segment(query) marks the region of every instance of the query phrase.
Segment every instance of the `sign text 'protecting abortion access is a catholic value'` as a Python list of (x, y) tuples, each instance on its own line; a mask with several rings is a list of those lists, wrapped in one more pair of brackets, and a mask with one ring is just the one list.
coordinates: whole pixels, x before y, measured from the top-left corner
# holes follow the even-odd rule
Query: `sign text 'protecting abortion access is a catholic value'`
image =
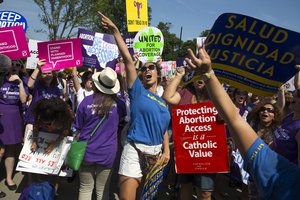
[(218, 119), (218, 113), (211, 101), (199, 104), (193, 104), (176, 106), (172, 107), (172, 126), (175, 152), (176, 168), (177, 173), (204, 173), (227, 172), (229, 169), (227, 145), (225, 131), (224, 123)]
[(39, 60), (40, 59), (46, 59), (46, 64), (42, 67), (42, 71), (49, 71), (58, 70), (66, 68), (78, 66), (82, 66), (81, 40), (77, 38), (74, 39), (60, 40), (53, 41), (43, 42), (38, 43)]

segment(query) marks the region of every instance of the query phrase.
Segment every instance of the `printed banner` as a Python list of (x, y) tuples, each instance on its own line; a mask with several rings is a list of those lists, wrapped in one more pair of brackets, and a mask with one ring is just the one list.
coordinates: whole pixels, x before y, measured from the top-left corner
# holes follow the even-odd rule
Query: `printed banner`
[(30, 55), (28, 45), (27, 45), (25, 33), (22, 26), (12, 26), (14, 27), (0, 28), (0, 53), (5, 55), (9, 57), (10, 59), (14, 60), (22, 58), (29, 57)]
[(136, 35), (134, 39), (134, 52), (138, 54), (139, 58), (140, 61), (144, 63), (149, 62), (156, 62), (158, 58), (162, 55), (164, 43), (164, 40), (163, 35), (161, 31), (155, 27), (148, 27), (139, 31)]
[(35, 40), (31, 39), (29, 39), (29, 43), (28, 44), (30, 52), (30, 57), (27, 58), (26, 67), (28, 69), (35, 69), (39, 60), (38, 55), (39, 55), (38, 52), (38, 48), (37, 43), (42, 42), (42, 41)]
[(134, 43), (134, 38), (136, 34), (125, 34), (127, 35), (122, 35), (123, 39), (124, 40), (126, 45), (128, 49), (130, 54), (133, 55), (134, 53), (133, 45)]
[(205, 102), (207, 103), (184, 105), (176, 106), (172, 107), (172, 125), (174, 144), (176, 173), (204, 173), (229, 172), (229, 162), (227, 144), (224, 123), (217, 120), (217, 116), (218, 112), (211, 102)]
[(255, 18), (237, 14), (230, 13), (226, 13), (219, 16), (212, 28), (209, 35), (206, 40), (205, 45), (213, 63), (213, 69), (220, 80), (225, 83), (241, 89), (246, 90), (261, 96), (272, 96), (279, 90), (277, 89), (298, 72), (294, 67), (295, 64), (300, 64), (300, 34), (296, 32), (281, 28)]
[(71, 67), (78, 66), (82, 66), (82, 53), (80, 49), (81, 49), (81, 40), (77, 38), (74, 39), (60, 40), (44, 42), (39, 42), (38, 45), (39, 59), (46, 59), (46, 64), (42, 67), (42, 71), (49, 71), (58, 70)]
[(161, 72), (161, 76), (164, 77), (174, 78), (176, 73), (176, 61), (165, 61), (161, 62), (161, 68), (162, 66)]
[(161, 164), (157, 162), (150, 171), (149, 174), (147, 174), (144, 184), (143, 190), (142, 191), (141, 200), (151, 200), (156, 199), (156, 196), (159, 190), (165, 174), (167, 169), (167, 165), (161, 165)]
[(12, 11), (0, 11), (0, 27), (7, 27), (18, 26), (22, 26), (24, 30), (25, 33), (27, 29), (27, 20), (20, 14), (16, 12)]
[(126, 8), (127, 22), (128, 32), (136, 32), (143, 28), (147, 27), (148, 25), (148, 7), (147, 0), (126, 0)]
[(117, 46), (113, 35), (105, 34), (83, 29), (78, 29), (78, 36), (82, 41), (82, 49), (83, 61), (83, 65), (86, 66), (99, 69), (101, 70), (105, 68), (106, 67), (110, 67), (115, 70), (116, 59), (117, 59), (119, 55), (119, 51)]
[(72, 137), (68, 137), (64, 139), (61, 143), (56, 146), (52, 152), (48, 154), (44, 154), (45, 149), (46, 149), (51, 141), (56, 140), (59, 135), (57, 134), (43, 132), (39, 132), (38, 137), (38, 149), (34, 153), (31, 149), (32, 141), (32, 129), (26, 131), (24, 141), (25, 141), (21, 152), (19, 158), (20, 161), (19, 166), (21, 168), (26, 168), (34, 173), (35, 171), (36, 173), (40, 172), (44, 174), (49, 174), (58, 175), (60, 171), (68, 152), (70, 148), (71, 143), (73, 139)]

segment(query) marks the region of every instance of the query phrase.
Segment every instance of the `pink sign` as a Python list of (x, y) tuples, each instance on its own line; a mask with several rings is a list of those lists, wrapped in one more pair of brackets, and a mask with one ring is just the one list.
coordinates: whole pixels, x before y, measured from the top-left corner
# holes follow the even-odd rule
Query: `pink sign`
[(81, 43), (81, 39), (77, 38), (74, 39), (60, 40), (44, 42), (39, 42), (38, 45), (39, 59), (46, 59), (46, 64), (42, 67), (42, 71), (49, 71), (58, 70), (66, 68), (78, 66), (82, 66), (82, 58)]
[[(118, 72), (120, 75), (120, 64), (118, 63), (117, 62), (115, 70), (117, 74)], [(125, 66), (123, 62), (122, 66), (122, 70), (124, 73), (125, 69)]]
[(5, 55), (9, 57), (10, 59), (15, 60), (20, 58), (29, 57), (30, 55), (29, 49), (26, 40), (25, 32), (24, 31), (23, 26), (12, 26), (14, 27), (10, 27), (0, 28), (0, 53)]

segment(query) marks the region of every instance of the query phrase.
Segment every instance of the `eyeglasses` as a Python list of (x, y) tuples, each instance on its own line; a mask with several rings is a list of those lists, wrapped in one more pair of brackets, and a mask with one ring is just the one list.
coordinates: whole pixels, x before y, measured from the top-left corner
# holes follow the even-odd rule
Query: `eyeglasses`
[(274, 113), (274, 109), (265, 107), (261, 107), (259, 111), (262, 112), (266, 111), (270, 113)]
[(140, 71), (143, 72), (145, 72), (147, 69), (152, 70), (153, 70), (157, 67), (154, 65), (150, 65), (147, 67), (145, 66), (141, 67)]

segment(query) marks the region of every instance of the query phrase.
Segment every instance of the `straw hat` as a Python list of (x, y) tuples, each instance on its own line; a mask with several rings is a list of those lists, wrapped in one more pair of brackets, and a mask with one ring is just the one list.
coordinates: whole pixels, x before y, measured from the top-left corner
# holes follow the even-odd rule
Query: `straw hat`
[(120, 84), (117, 78), (117, 75), (115, 71), (111, 68), (109, 67), (107, 67), (100, 72), (98, 72), (94, 73), (92, 77), (94, 83), (97, 89), (106, 94), (115, 94), (119, 92), (120, 88)]

